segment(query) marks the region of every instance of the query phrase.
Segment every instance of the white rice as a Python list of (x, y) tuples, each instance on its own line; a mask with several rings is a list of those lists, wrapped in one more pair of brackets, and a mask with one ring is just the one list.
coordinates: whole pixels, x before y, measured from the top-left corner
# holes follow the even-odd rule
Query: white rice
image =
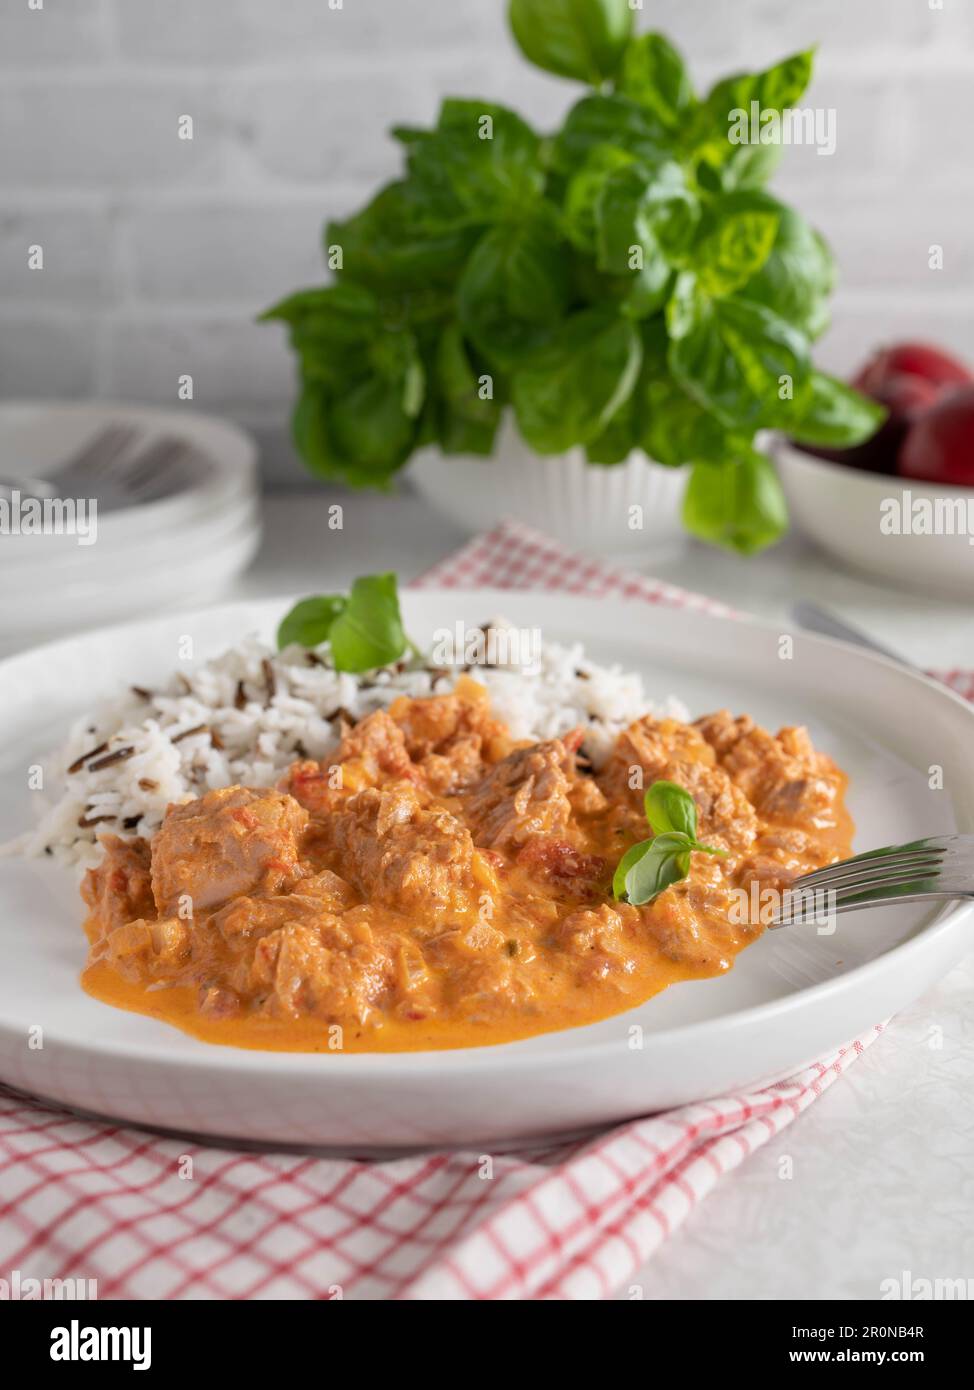
[[(0, 850), (0, 854), (44, 855), (84, 868), (99, 861), (98, 834), (153, 835), (169, 806), (226, 785), (272, 786), (297, 758), (326, 759), (338, 745), (342, 710), (358, 719), (402, 696), (448, 693), (456, 681), (457, 669), (389, 668), (361, 677), (335, 671), (299, 645), (278, 653), (251, 637), (221, 655), (171, 679), (165, 690), (140, 693), (131, 690), (76, 721), (64, 746), (44, 762), (45, 800), (37, 826)], [(534, 670), (479, 666), (467, 673), (490, 691), (493, 712), (510, 727), (513, 737), (540, 739), (558, 736), (582, 724), (587, 729), (582, 748), (597, 768), (603, 762), (621, 729), (645, 713), (688, 719), (686, 708), (671, 695), (658, 704), (647, 699), (641, 678), (616, 666), (602, 667), (586, 659), (582, 646), (547, 643)], [(128, 747), (132, 754), (98, 769), (99, 760)], [(84, 764), (75, 773), (67, 770), (84, 757)], [(105, 743), (102, 753), (85, 757)]]

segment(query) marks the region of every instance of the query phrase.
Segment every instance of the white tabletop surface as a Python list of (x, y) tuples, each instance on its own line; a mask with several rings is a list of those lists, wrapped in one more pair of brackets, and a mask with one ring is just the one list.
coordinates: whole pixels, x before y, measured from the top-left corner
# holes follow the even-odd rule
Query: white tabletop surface
[[(790, 607), (801, 598), (829, 608), (919, 666), (939, 668), (974, 667), (974, 615), (969, 604), (897, 590), (851, 575), (805, 542), (792, 538), (756, 559), (741, 558), (694, 542), (664, 563), (645, 567), (669, 582), (712, 595), (742, 612), (782, 621), (787, 632)], [(320, 493), (283, 495), (269, 498), (265, 505), (266, 540), (255, 563), (231, 593), (250, 596), (305, 592), (381, 567), (396, 570), (404, 583), (462, 544), (465, 536), (453, 525), (434, 515), (420, 499), (411, 495), (333, 494), (323, 488)], [(327, 529), (327, 506), (339, 500), (344, 510), (343, 530)]]
[[(647, 1298), (876, 1299), (883, 1280), (912, 1277), (974, 1279), (974, 955), (909, 1010), (799, 1119), (729, 1176), (632, 1283)], [(791, 540), (754, 563), (695, 546), (653, 569), (660, 578), (713, 595), (740, 610), (780, 621), (788, 631), (790, 606), (801, 597), (828, 606), (919, 666), (942, 668), (974, 665), (974, 626), (967, 606), (884, 589), (848, 575), (800, 541)], [(272, 497), (265, 505), (265, 540), (255, 563), (230, 592), (230, 597), (319, 592), (345, 586), (355, 574), (391, 568), (406, 582), (460, 544), (464, 537), (411, 496), (343, 495), (344, 529), (329, 530), (326, 509), (337, 497), (325, 491)], [(793, 1177), (781, 1177), (783, 1156), (792, 1158)]]

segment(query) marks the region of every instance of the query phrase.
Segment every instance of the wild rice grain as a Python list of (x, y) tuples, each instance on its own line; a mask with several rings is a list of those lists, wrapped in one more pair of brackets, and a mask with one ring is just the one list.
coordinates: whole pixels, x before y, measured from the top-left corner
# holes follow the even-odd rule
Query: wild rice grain
[(277, 687), (275, 678), (273, 668), (269, 659), (264, 658), (261, 663), (262, 670), (264, 676), (267, 694), (265, 703), (265, 707), (269, 707), (273, 701)]
[(113, 752), (93, 762), (89, 763), (86, 770), (90, 772), (98, 771), (115, 764), (126, 760), (134, 754), (135, 750), (134, 746), (129, 746)]
[(89, 759), (94, 757), (103, 752), (108, 748), (108, 742), (103, 742), (95, 748), (84, 754), (72, 763), (67, 769), (68, 774), (74, 774), (78, 772), (82, 769)]
[(177, 744), (183, 740), (208, 731), (208, 726), (204, 724), (200, 724), (175, 735), (171, 736), (170, 743)]

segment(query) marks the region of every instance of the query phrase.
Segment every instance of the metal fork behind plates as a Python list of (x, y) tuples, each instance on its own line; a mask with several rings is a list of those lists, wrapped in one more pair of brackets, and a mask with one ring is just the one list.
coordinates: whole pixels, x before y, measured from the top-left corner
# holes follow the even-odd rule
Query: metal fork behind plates
[(193, 455), (192, 447), (182, 439), (163, 436), (139, 449), (140, 431), (119, 423), (96, 432), (55, 474), (47, 478), (0, 473), (0, 495), (11, 496), (15, 488), (22, 497), (53, 498), (75, 495), (96, 496), (103, 511), (155, 500), (176, 491), (184, 483)]
[(808, 920), (812, 917), (883, 905), (893, 905), (931, 899), (948, 900), (974, 896), (974, 835), (943, 835), (870, 851), (804, 875), (794, 881), (784, 895), (782, 907), (770, 924), (776, 927)]

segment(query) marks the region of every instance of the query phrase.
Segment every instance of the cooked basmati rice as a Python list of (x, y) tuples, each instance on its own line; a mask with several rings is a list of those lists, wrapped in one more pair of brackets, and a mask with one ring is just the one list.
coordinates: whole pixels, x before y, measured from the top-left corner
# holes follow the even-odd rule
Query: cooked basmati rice
[[(85, 868), (99, 860), (98, 833), (152, 836), (170, 805), (227, 785), (272, 786), (296, 758), (326, 759), (338, 745), (342, 715), (356, 720), (404, 695), (417, 696), (446, 693), (453, 687), (459, 669), (401, 665), (360, 676), (334, 671), (321, 655), (296, 645), (278, 653), (251, 637), (219, 656), (173, 678), (163, 692), (136, 687), (76, 721), (64, 746), (46, 762), (46, 785), (57, 790), (35, 828), (0, 849), (0, 854), (45, 855)], [(672, 695), (656, 705), (646, 698), (641, 678), (616, 666), (602, 667), (586, 658), (582, 646), (545, 643), (535, 669), (477, 666), (467, 672), (489, 690), (494, 712), (517, 738), (549, 739), (584, 724), (583, 752), (600, 767), (620, 730), (644, 713), (687, 719), (687, 710)]]

